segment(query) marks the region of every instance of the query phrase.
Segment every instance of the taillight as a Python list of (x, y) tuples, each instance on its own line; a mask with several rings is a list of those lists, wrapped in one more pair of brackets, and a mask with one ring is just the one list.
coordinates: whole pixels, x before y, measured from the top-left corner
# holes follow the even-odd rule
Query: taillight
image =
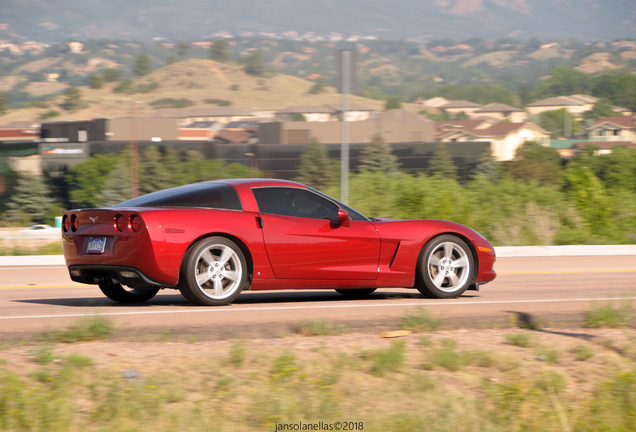
[(121, 232), (122, 232), (126, 229), (127, 225), (127, 219), (125, 216), (121, 215), (117, 215), (115, 219), (115, 227)]
[(68, 232), (71, 228), (71, 222), (70, 218), (66, 215), (64, 215), (63, 218), (62, 225), (65, 232)]
[(79, 219), (74, 213), (71, 217), (70, 221), (71, 223), (71, 228), (73, 232), (77, 231), (79, 227)]
[(138, 232), (142, 229), (143, 225), (143, 221), (140, 216), (136, 215), (131, 216), (130, 224), (131, 228), (134, 232)]

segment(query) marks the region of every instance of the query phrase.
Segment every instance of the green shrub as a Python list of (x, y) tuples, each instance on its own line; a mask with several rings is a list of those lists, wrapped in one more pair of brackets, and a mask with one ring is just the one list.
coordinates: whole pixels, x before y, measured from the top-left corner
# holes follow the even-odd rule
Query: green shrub
[(529, 334), (520, 332), (518, 333), (510, 334), (505, 336), (506, 341), (510, 344), (516, 346), (527, 348), (531, 346), (532, 344), (531, 338)]
[(427, 309), (419, 308), (417, 310), (407, 313), (402, 317), (400, 318), (399, 323), (400, 328), (407, 330), (418, 331), (418, 332), (425, 331), (434, 331), (439, 329), (441, 322), (440, 318), (433, 317), (431, 313)]
[(627, 326), (632, 316), (632, 306), (631, 301), (624, 301), (616, 307), (609, 303), (605, 304), (593, 304), (590, 309), (585, 313), (585, 323), (587, 327), (594, 328), (622, 328)]
[(385, 374), (399, 370), (403, 365), (405, 357), (405, 353), (406, 345), (404, 341), (392, 341), (391, 346), (388, 348), (376, 351), (371, 354), (370, 358), (372, 361), (372, 367), (371, 369), (372, 373), (378, 376), (384, 376)]

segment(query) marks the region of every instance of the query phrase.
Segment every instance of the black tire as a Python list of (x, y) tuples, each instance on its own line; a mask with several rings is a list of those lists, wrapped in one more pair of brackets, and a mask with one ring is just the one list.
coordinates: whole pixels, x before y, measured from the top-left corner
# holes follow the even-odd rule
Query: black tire
[(141, 289), (128, 289), (119, 284), (100, 283), (99, 287), (105, 296), (114, 301), (119, 303), (138, 304), (143, 303), (153, 298), (161, 288)]
[(194, 244), (186, 254), (183, 261), (179, 289), (184, 297), (189, 301), (198, 305), (209, 306), (225, 305), (235, 300), (248, 283), (248, 269), (244, 255), (239, 247), (229, 239), (222, 237), (207, 237)]
[(470, 248), (462, 239), (452, 235), (443, 235), (433, 239), (424, 246), (418, 265), (416, 281), (416, 287), (422, 294), (428, 297), (445, 298), (451, 298), (458, 297), (465, 292), (474, 281), (474, 258)]
[(369, 288), (367, 289), (335, 289), (335, 291), (344, 296), (348, 298), (362, 298), (367, 296), (376, 291), (376, 288)]

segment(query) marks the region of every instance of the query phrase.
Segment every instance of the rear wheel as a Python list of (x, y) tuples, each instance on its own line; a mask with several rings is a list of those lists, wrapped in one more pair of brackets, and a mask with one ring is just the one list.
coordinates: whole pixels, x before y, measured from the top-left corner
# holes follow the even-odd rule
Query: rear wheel
[(424, 295), (440, 298), (451, 298), (460, 296), (473, 282), (474, 274), (474, 260), (471, 250), (463, 240), (453, 235), (443, 235), (432, 240), (425, 246), (421, 256), (418, 271), (417, 289)]
[(247, 266), (245, 258), (240, 248), (232, 241), (223, 237), (210, 237), (201, 240), (195, 244), (185, 256), (182, 271), (182, 279), (179, 288), (184, 297), (191, 302), (200, 305), (223, 305), (232, 302), (241, 292), (247, 283)]
[(158, 292), (160, 288), (144, 289), (132, 288), (128, 288), (118, 284), (100, 283), (99, 287), (103, 294), (111, 300), (121, 303), (138, 304), (143, 303), (153, 298)]
[(335, 289), (335, 291), (341, 294), (346, 297), (351, 298), (362, 298), (367, 296), (372, 293), (377, 289), (373, 288), (370, 288), (368, 289)]

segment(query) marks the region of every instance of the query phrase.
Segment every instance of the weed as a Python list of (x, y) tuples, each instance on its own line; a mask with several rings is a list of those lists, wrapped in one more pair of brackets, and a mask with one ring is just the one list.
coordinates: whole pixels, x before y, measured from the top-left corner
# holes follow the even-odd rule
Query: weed
[(585, 361), (591, 358), (594, 354), (593, 350), (589, 346), (581, 344), (578, 344), (569, 350), (570, 353), (574, 354), (576, 361)]
[(290, 353), (285, 353), (275, 359), (270, 372), (272, 379), (277, 380), (285, 380), (290, 379), (294, 375), (298, 368), (296, 365), (296, 360), (294, 355)]
[(531, 346), (532, 344), (531, 338), (529, 334), (518, 332), (520, 333), (509, 334), (505, 336), (506, 341), (510, 344), (516, 346), (527, 348)]
[(444, 348), (435, 350), (430, 355), (429, 359), (431, 367), (440, 367), (452, 371), (457, 371), (464, 367), (468, 363), (467, 358), (463, 353), (455, 351), (453, 348)]
[(404, 362), (406, 345), (404, 341), (392, 341), (391, 346), (388, 348), (375, 351), (369, 356), (372, 361), (372, 367), (371, 369), (372, 373), (378, 376), (383, 376), (387, 373), (396, 371), (400, 369)]
[(632, 306), (631, 301), (625, 301), (616, 307), (609, 303), (602, 305), (593, 303), (590, 310), (587, 311), (585, 317), (585, 323), (587, 327), (594, 328), (622, 328), (627, 326), (629, 321), (632, 316)]
[(3, 358), (0, 358), (0, 366), (3, 366), (8, 365), (9, 361)]
[(244, 344), (240, 342), (236, 342), (231, 348), (227, 362), (237, 367), (242, 366), (245, 360), (247, 350)]
[(69, 354), (64, 358), (64, 362), (69, 365), (76, 368), (83, 368), (88, 367), (92, 365), (92, 359), (88, 357), (82, 355), (76, 354)]
[(433, 342), (430, 337), (426, 336), (421, 336), (419, 340), (419, 344), (427, 347), (432, 345), (433, 343)]
[(464, 354), (468, 360), (469, 363), (474, 365), (478, 367), (487, 368), (493, 367), (496, 363), (496, 359), (490, 352), (482, 350), (465, 351)]
[(553, 365), (558, 363), (560, 355), (557, 349), (547, 348), (543, 347), (538, 350), (537, 357), (540, 360), (546, 361), (549, 364)]
[(66, 329), (58, 330), (50, 332), (46, 335), (45, 339), (51, 342), (59, 342), (74, 343), (86, 341), (105, 339), (112, 335), (114, 331), (114, 324), (109, 320), (100, 316), (96, 316), (83, 319), (72, 325)]
[(304, 336), (326, 336), (339, 334), (343, 332), (343, 328), (337, 326), (333, 323), (329, 321), (318, 320), (303, 321), (297, 331), (300, 334)]
[(412, 312), (408, 312), (407, 314), (400, 318), (399, 323), (400, 328), (407, 330), (418, 331), (434, 331), (440, 328), (441, 320), (435, 317), (428, 310), (420, 308)]
[(407, 393), (418, 392), (424, 392), (429, 391), (435, 388), (435, 382), (431, 379), (429, 375), (425, 373), (418, 373), (411, 376), (403, 383), (402, 387), (402, 391)]
[(548, 371), (543, 373), (540, 377), (536, 379), (534, 383), (534, 387), (541, 391), (548, 392), (552, 392), (559, 393), (564, 390), (566, 386), (566, 382), (564, 376), (558, 372), (554, 371)]
[(443, 347), (451, 350), (456, 348), (457, 346), (457, 341), (453, 339), (447, 338), (445, 338), (440, 341)]
[(54, 358), (53, 354), (50, 347), (46, 346), (37, 349), (29, 352), (32, 356), (32, 361), (38, 364), (47, 364), (52, 362)]

